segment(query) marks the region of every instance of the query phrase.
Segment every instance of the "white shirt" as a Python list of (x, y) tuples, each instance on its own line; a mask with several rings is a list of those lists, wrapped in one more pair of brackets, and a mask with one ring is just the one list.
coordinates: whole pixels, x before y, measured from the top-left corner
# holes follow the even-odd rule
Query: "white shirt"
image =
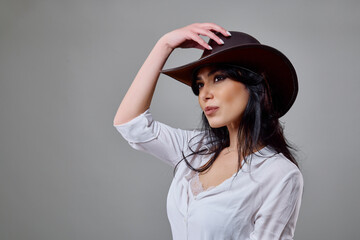
[[(170, 187), (167, 199), (167, 212), (174, 240), (233, 240), (289, 240), (293, 238), (300, 207), (303, 188), (303, 180), (302, 175), (297, 167), (281, 154), (276, 154), (270, 148), (266, 147), (252, 155), (251, 164), (245, 164), (235, 177), (227, 179), (219, 185), (200, 192), (194, 195), (190, 183), (196, 180), (196, 173), (188, 168), (184, 161), (180, 162)], [(182, 158), (182, 152), (186, 156), (191, 152), (189, 146), (194, 150), (206, 148), (206, 136), (201, 132), (196, 130), (190, 131), (173, 128), (152, 119), (149, 109), (141, 115), (122, 125), (114, 125), (117, 129), (133, 148), (149, 153), (174, 167)], [(191, 157), (186, 158), (194, 167), (200, 167), (211, 158), (210, 154)]]

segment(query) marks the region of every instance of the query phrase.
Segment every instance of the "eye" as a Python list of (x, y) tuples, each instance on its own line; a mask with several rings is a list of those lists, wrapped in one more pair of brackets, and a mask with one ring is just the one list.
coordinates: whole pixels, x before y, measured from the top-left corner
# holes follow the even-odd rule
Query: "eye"
[(214, 77), (214, 81), (216, 82), (221, 81), (227, 78), (225, 75), (217, 75)]
[(196, 88), (199, 89), (200, 89), (205, 85), (203, 83), (199, 82), (196, 83)]

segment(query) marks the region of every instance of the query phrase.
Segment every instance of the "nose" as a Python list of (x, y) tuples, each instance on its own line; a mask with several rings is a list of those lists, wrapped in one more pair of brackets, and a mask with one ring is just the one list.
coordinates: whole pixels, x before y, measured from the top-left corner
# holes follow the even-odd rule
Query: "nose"
[(206, 101), (213, 98), (214, 97), (213, 92), (213, 88), (208, 84), (204, 84), (204, 86), (200, 89), (199, 96), (201, 100)]

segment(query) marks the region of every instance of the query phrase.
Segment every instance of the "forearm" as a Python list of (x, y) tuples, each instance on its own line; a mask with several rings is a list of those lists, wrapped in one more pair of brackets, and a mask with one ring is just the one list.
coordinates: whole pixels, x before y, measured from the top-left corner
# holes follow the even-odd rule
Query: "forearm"
[(210, 47), (199, 35), (203, 35), (213, 39), (219, 43), (217, 44), (222, 44), (220, 38), (214, 34), (214, 31), (222, 32), (223, 36), (229, 36), (229, 34), (224, 28), (212, 23), (195, 23), (182, 28), (177, 29), (164, 35), (156, 44), (140, 69), (119, 107), (114, 119), (114, 125), (119, 125), (127, 122), (139, 115), (149, 108), (160, 72), (169, 56), (174, 49), (179, 47), (183, 48), (187, 48), (210, 49)]
[(151, 102), (155, 89), (160, 73), (167, 59), (171, 53), (173, 49), (166, 44), (162, 37), (156, 44), (143, 64), (132, 83), (121, 103), (115, 116), (114, 121), (114, 125), (122, 124), (129, 121), (142, 113), (150, 107)]

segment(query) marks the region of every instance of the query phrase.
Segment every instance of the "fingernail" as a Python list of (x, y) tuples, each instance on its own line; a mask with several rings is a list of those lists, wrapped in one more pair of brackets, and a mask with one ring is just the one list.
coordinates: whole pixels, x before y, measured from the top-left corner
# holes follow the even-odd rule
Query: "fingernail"
[(231, 34), (228, 30), (227, 33), (230, 37), (231, 35)]
[(224, 42), (221, 38), (220, 40), (221, 44), (224, 44)]
[(212, 50), (212, 47), (210, 45), (208, 49), (211, 50)]

